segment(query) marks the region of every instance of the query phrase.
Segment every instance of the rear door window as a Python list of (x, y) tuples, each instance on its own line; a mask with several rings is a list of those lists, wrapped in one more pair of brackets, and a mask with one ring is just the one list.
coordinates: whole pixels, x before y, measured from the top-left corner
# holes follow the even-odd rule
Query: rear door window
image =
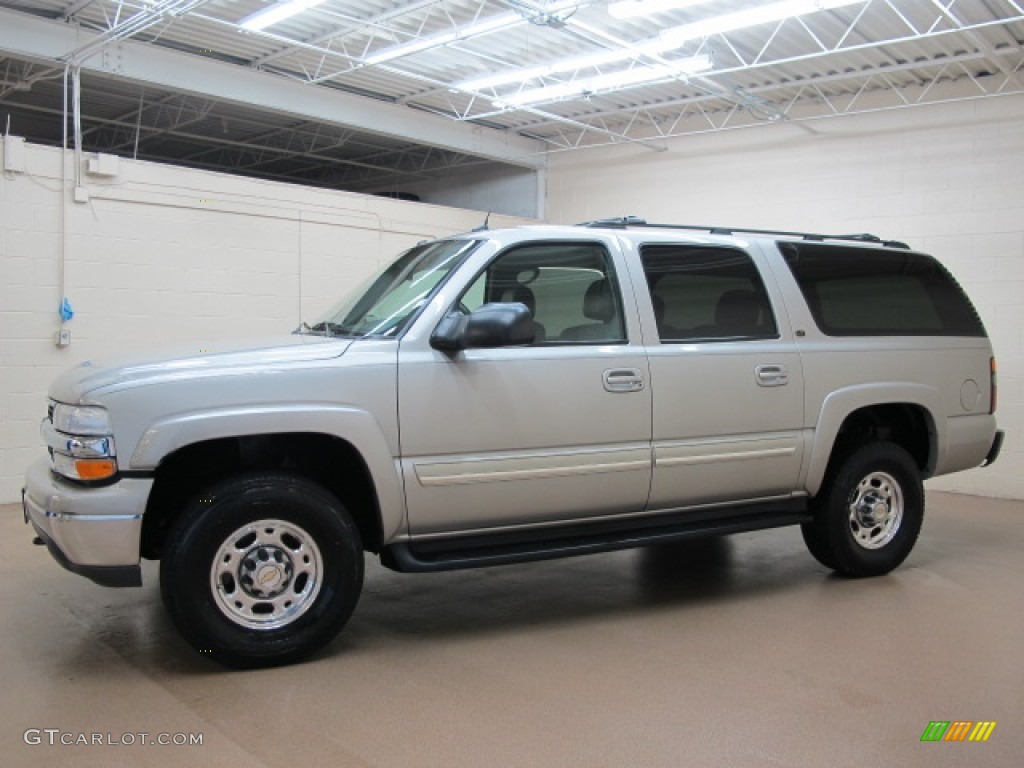
[(659, 245), (642, 245), (641, 258), (651, 296), (661, 342), (737, 341), (777, 337), (777, 326), (760, 274), (748, 254), (739, 249), (685, 245)]

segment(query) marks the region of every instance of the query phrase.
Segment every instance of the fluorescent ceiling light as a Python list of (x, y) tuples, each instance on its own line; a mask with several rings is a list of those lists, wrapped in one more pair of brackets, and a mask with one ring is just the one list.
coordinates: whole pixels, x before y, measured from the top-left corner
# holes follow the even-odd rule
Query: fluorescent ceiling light
[(608, 11), (610, 15), (620, 19), (633, 18), (671, 10), (677, 10), (703, 4), (711, 0), (620, 0), (608, 3)]
[(862, 4), (868, 0), (781, 0), (783, 1), (761, 5), (735, 12), (708, 18), (667, 30), (659, 35), (659, 39), (666, 49), (678, 47), (689, 41), (737, 30), (805, 15), (823, 10), (828, 10), (855, 4)]
[(370, 55), (364, 59), (364, 64), (369, 65), (379, 64), (465, 39), (511, 27), (526, 22), (523, 17), (515, 13), (505, 13), (442, 33), (413, 40), (403, 44), (391, 47)]
[(713, 66), (710, 57), (701, 55), (674, 64), (649, 67), (642, 66), (589, 78), (578, 79), (573, 82), (526, 90), (495, 99), (493, 103), (500, 108), (522, 106), (533, 103), (563, 99), (585, 94), (609, 92), (659, 80), (664, 80), (704, 70)]
[(494, 105), (502, 107), (515, 107), (545, 101), (552, 101), (580, 95), (620, 89), (630, 86), (673, 77), (675, 73), (671, 67), (657, 66), (659, 67), (640, 67), (611, 74), (578, 80), (573, 82), (527, 90), (494, 100)]
[[(681, 47), (688, 42), (713, 35), (770, 22), (830, 9), (867, 2), (867, 0), (784, 0), (667, 29), (656, 37), (640, 41), (628, 48), (605, 51), (595, 54), (579, 56), (535, 67), (508, 71), (462, 82), (456, 86), (460, 90), (475, 92), (512, 83), (520, 83), (539, 78), (616, 63), (635, 58), (640, 54), (659, 56)], [(623, 0), (622, 4), (634, 6), (643, 3), (665, 4), (670, 2), (695, 5), (709, 0)]]
[(242, 28), (251, 31), (259, 31), (325, 2), (325, 0), (286, 0), (249, 16), (239, 23)]
[[(460, 83), (456, 87), (462, 90), (475, 92), (512, 83), (520, 83), (539, 78), (604, 66), (637, 58), (643, 54), (658, 56), (680, 46), (667, 43), (659, 37), (640, 41), (629, 48), (622, 48), (574, 57), (535, 67), (508, 71)], [(712, 65), (706, 56), (696, 56), (693, 60), (707, 64), (693, 70), (687, 69), (690, 59), (683, 60), (674, 66), (682, 67), (682, 71), (690, 72), (708, 70)]]
[[(510, 12), (472, 23), (441, 33), (412, 40), (406, 43), (389, 48), (370, 55), (363, 59), (363, 65), (375, 65), (459, 41), (524, 24), (528, 21), (520, 14)], [(581, 0), (561, 0), (544, 6), (544, 13), (549, 16), (568, 10), (574, 10), (581, 5)]]
[(627, 49), (619, 49), (574, 57), (549, 64), (525, 69), (511, 70), (501, 73), (460, 83), (457, 87), (462, 90), (477, 91), (511, 83), (523, 82), (560, 73), (577, 71), (625, 61), (635, 57), (635, 53)]

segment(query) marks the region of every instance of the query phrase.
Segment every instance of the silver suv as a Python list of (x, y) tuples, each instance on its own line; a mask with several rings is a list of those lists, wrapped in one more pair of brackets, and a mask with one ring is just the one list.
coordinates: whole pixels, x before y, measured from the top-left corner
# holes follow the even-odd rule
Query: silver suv
[(850, 577), (883, 575), (905, 560), (921, 530), (924, 508), (922, 479), (994, 462), (1002, 440), (995, 424), (996, 378), (992, 348), (973, 306), (948, 272), (934, 258), (868, 235), (842, 237), (718, 228), (654, 226), (630, 217), (578, 226), (485, 230), (417, 245), (316, 322), (262, 344), (112, 366), (84, 362), (55, 381), (42, 431), (51, 455), (30, 468), (23, 494), (26, 519), (61, 565), (105, 585), (140, 585), (140, 558), (160, 559), (162, 597), (172, 619), (191, 645), (232, 666), (290, 663), (328, 643), (348, 620), (360, 595), (365, 550), (399, 571), (438, 571), (592, 553), (680, 539), (799, 524), (810, 552), (824, 565)]

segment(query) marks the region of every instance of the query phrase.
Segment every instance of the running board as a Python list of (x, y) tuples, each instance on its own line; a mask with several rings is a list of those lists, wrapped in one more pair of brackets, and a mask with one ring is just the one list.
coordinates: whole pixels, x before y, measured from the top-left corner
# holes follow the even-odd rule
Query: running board
[(708, 509), (672, 515), (649, 516), (641, 520), (622, 520), (598, 522), (522, 532), (464, 536), (413, 542), (403, 541), (385, 547), (380, 555), (383, 566), (402, 572), (433, 572), (510, 564), (607, 552), (671, 542), (689, 538), (730, 534), (811, 522), (805, 498), (740, 507)]

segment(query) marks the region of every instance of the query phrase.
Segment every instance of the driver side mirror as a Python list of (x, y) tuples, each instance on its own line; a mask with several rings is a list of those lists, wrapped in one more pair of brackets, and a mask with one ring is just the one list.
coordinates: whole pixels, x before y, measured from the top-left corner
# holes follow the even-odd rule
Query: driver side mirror
[(472, 348), (493, 348), (532, 344), (536, 335), (532, 315), (524, 303), (514, 302), (510, 303), (491, 303), (483, 305), (467, 315), (453, 313), (444, 318), (431, 336), (430, 344), (433, 348), (449, 353)]

